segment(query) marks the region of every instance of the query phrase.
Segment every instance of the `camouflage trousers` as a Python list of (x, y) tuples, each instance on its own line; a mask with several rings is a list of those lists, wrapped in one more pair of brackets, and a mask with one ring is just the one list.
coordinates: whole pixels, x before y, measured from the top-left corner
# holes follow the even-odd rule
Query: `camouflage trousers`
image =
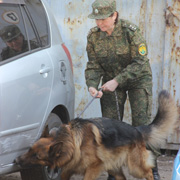
[[(126, 101), (127, 97), (127, 91), (128, 93), (129, 99), (132, 115), (132, 125), (135, 126), (144, 125), (150, 123), (151, 118), (152, 100), (152, 94), (150, 89), (149, 93), (146, 89), (133, 89), (126, 91), (127, 90), (117, 89), (116, 91), (117, 93), (119, 108), (121, 120), (123, 119), (124, 111), (124, 105)], [(116, 102), (115, 93), (113, 92), (103, 92), (103, 95), (101, 99), (100, 100), (101, 104), (102, 116), (111, 118), (118, 119), (118, 116)]]

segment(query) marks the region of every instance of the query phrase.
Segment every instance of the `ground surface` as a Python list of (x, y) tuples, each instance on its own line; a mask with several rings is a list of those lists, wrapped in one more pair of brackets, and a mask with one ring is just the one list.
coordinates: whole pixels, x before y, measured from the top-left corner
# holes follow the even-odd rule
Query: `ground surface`
[[(168, 155), (170, 156), (167, 155), (163, 155), (165, 156), (160, 156), (158, 159), (158, 165), (159, 171), (161, 178), (161, 180), (171, 180), (173, 165), (173, 163), (175, 156), (171, 155), (172, 156)], [(21, 180), (20, 174), (18, 173), (12, 173), (14, 174), (0, 176), (0, 180)], [(137, 179), (136, 179), (128, 175), (127, 171), (125, 168), (125, 172), (127, 180), (139, 180)], [(104, 173), (97, 179), (100, 180), (105, 180), (107, 179), (107, 175), (108, 174)], [(82, 180), (82, 177), (78, 176), (74, 176), (70, 179), (73, 180)]]

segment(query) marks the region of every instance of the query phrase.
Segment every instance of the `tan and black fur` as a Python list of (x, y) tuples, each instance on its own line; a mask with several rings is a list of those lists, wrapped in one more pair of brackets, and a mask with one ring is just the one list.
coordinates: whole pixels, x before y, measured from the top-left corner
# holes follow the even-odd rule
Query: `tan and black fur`
[(47, 128), (46, 129), (39, 140), (30, 148), (28, 152), (16, 159), (17, 164), (23, 166), (39, 164), (39, 165), (48, 166), (52, 169), (58, 167), (62, 169), (61, 176), (61, 180), (69, 180), (73, 174), (80, 174), (84, 175), (84, 180), (95, 180), (104, 170), (115, 176), (116, 180), (124, 180), (126, 179), (121, 168), (123, 166), (127, 166), (131, 175), (138, 178), (145, 178), (148, 180), (153, 180), (152, 169), (154, 166), (154, 158), (152, 152), (146, 149), (146, 146), (152, 146), (156, 148), (160, 148), (160, 145), (164, 143), (168, 135), (175, 129), (178, 118), (178, 114), (176, 104), (166, 91), (162, 91), (159, 95), (159, 108), (155, 118), (151, 124), (137, 127), (132, 127), (131, 125), (115, 120), (106, 118), (78, 119), (73, 120), (67, 125), (62, 125), (58, 131), (49, 134)]

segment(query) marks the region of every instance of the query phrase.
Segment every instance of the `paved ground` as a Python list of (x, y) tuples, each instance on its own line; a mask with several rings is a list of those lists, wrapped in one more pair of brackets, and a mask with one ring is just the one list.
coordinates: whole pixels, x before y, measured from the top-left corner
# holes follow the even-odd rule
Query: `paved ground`
[[(171, 180), (173, 165), (173, 163), (175, 156), (171, 155), (171, 156), (166, 155), (164, 156), (160, 156), (158, 159), (158, 164), (159, 172), (161, 176), (161, 180)], [(0, 180), (21, 180), (20, 174), (18, 173), (14, 173), (9, 175), (0, 176)], [(127, 179), (128, 180), (139, 180), (128, 175), (127, 171), (128, 170), (124, 169)], [(104, 173), (97, 179), (100, 180), (105, 180), (107, 179), (107, 175), (108, 174)], [(70, 179), (73, 180), (82, 180), (82, 177), (80, 176), (74, 176)]]

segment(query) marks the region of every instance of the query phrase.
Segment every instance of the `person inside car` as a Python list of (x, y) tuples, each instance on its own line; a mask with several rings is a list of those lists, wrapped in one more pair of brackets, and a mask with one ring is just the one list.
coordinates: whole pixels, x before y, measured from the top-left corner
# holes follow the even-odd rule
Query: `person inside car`
[[(29, 48), (27, 40), (25, 40), (24, 36), (21, 32), (18, 26), (14, 25), (10, 25), (3, 27), (0, 31), (0, 36), (3, 41), (4, 41), (7, 46), (3, 50), (2, 48), (1, 56), (0, 60), (4, 60), (20, 54), (29, 50)], [(37, 43), (30, 41), (31, 50), (32, 49), (34, 49), (38, 47)]]

